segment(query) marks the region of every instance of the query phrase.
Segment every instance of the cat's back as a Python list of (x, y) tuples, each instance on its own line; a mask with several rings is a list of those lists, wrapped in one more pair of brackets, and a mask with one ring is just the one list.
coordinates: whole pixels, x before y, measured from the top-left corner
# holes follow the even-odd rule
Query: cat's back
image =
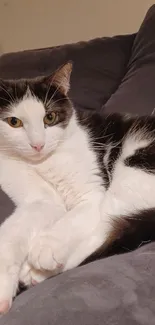
[(117, 170), (119, 164), (122, 163), (125, 167), (140, 169), (148, 173), (154, 173), (155, 169), (155, 116), (137, 116), (123, 115), (116, 113), (110, 114), (108, 115), (101, 112), (81, 112), (77, 114), (80, 125), (84, 128), (89, 135), (89, 138), (92, 149), (95, 152), (101, 172), (107, 188), (109, 187), (117, 164)]
[[(124, 115), (116, 113), (110, 114), (109, 115), (99, 112), (86, 112), (78, 116), (80, 125), (88, 132), (89, 136), (90, 143), (97, 156), (101, 158), (102, 156), (101, 163), (106, 161), (106, 165), (109, 161), (109, 168), (120, 156), (124, 159), (129, 157), (127, 156), (132, 156), (136, 151), (143, 148), (147, 148), (147, 154), (151, 153), (152, 157), (155, 150), (155, 116), (136, 116)], [(145, 160), (149, 157), (145, 155)]]
[(93, 143), (104, 144), (102, 145), (108, 144), (112, 142), (119, 142), (132, 135), (136, 135), (142, 138), (155, 137), (155, 116), (141, 116), (126, 114), (122, 114), (116, 113), (106, 114), (102, 111), (97, 112), (91, 111), (86, 111), (78, 110), (76, 113), (79, 124), (89, 133), (90, 139)]
[[(155, 197), (155, 125), (155, 118), (146, 116), (142, 117), (137, 117), (119, 116), (118, 114), (117, 118), (120, 119), (120, 129), (117, 129), (117, 120), (113, 117), (113, 122), (115, 125), (115, 131), (113, 134), (111, 139), (108, 144), (109, 149), (108, 153), (108, 157), (106, 157), (106, 164), (104, 159), (107, 153), (103, 156), (103, 163), (107, 172), (108, 177), (107, 178), (107, 193), (104, 207), (108, 214), (125, 215), (129, 213), (143, 209), (152, 208), (154, 207)], [(117, 143), (118, 134), (122, 135)], [(109, 115), (109, 123), (113, 123), (111, 118)], [(110, 133), (106, 133), (109, 137), (110, 140)]]

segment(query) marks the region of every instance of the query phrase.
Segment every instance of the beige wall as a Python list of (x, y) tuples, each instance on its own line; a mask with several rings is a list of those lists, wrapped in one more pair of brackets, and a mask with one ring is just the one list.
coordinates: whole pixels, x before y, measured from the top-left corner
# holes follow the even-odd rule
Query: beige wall
[(100, 36), (107, 36), (117, 34), (131, 33), (137, 31), (147, 10), (155, 1), (143, 0), (0, 0), (0, 52), (4, 52), (15, 51), (30, 48), (44, 47), (66, 43), (75, 42), (81, 40), (85, 40)]

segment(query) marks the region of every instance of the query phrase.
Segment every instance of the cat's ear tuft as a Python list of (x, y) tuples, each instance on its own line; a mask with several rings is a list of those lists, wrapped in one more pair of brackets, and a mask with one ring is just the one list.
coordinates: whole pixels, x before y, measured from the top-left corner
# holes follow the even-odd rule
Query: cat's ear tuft
[(70, 60), (69, 62), (65, 64), (56, 70), (52, 76), (51, 81), (52, 84), (59, 88), (61, 92), (66, 96), (70, 88), (70, 78), (72, 70), (72, 63)]

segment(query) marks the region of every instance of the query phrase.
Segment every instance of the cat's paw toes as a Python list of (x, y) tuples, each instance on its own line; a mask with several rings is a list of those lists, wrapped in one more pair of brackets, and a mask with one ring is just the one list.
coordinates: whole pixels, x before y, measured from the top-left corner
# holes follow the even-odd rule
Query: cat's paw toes
[(64, 266), (61, 257), (60, 259), (60, 254), (57, 253), (59, 245), (56, 241), (52, 241), (50, 237), (50, 239), (46, 237), (40, 237), (39, 240), (35, 240), (32, 247), (31, 248), (28, 258), (29, 263), (36, 269), (41, 270), (52, 271), (51, 276), (61, 272)]
[(36, 285), (36, 284), (40, 283), (49, 278), (53, 275), (51, 271), (41, 271), (33, 269), (31, 269), (31, 277), (32, 285)]
[(51, 272), (46, 271), (42, 272), (43, 271), (36, 270), (26, 261), (23, 266), (20, 272), (19, 280), (20, 284), (20, 288), (24, 289), (35, 285), (45, 280), (51, 276)]

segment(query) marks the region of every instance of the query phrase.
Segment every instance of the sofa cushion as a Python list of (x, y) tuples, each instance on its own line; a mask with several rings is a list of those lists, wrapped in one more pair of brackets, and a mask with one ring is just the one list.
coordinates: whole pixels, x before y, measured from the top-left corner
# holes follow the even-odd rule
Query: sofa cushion
[(83, 42), (75, 44), (60, 46), (52, 48), (20, 52), (2, 55), (0, 59), (0, 78), (11, 78), (32, 77), (40, 75), (49, 74), (62, 64), (71, 59), (74, 63), (74, 67), (71, 81), (72, 85), (70, 95), (75, 105), (86, 108), (95, 109), (100, 109), (104, 103), (108, 100), (111, 95), (118, 87), (122, 78), (126, 72), (126, 68), (131, 52), (133, 41), (136, 35), (129, 35), (110, 38), (100, 38), (87, 42)]
[(155, 107), (155, 5), (153, 5), (148, 12), (144, 20), (138, 33), (133, 44), (132, 53), (128, 65), (127, 73), (123, 78), (119, 86), (117, 91), (113, 94), (109, 100), (105, 105), (105, 109), (108, 113), (117, 111), (121, 112), (136, 113), (143, 115), (152, 113)]

